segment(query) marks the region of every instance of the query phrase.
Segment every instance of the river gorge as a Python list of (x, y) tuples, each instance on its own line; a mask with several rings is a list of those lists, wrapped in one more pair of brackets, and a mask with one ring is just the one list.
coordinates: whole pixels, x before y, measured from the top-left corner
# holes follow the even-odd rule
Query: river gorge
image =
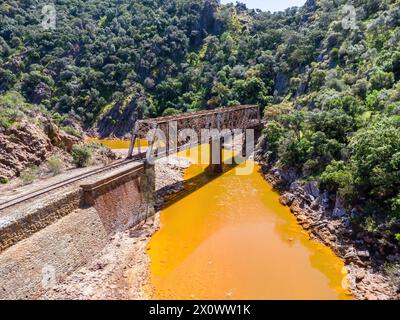
[[(177, 153), (178, 158), (190, 159), (191, 165), (184, 171), (185, 189), (167, 198), (166, 204), (160, 214), (160, 228), (152, 237), (146, 249), (150, 259), (149, 285), (145, 294), (154, 299), (344, 299), (351, 299), (348, 280), (348, 273), (343, 261), (334, 254), (331, 249), (315, 240), (311, 240), (308, 233), (300, 226), (288, 207), (282, 205), (279, 201), (279, 195), (264, 178), (258, 165), (251, 159), (236, 167), (232, 165), (224, 165), (224, 173), (220, 175), (210, 175), (206, 170), (208, 164), (200, 164), (203, 152), (208, 157), (208, 146), (204, 146)], [(126, 141), (98, 141), (114, 149), (125, 149), (130, 143)], [(248, 165), (251, 169), (250, 174), (238, 175), (236, 170)], [(233, 151), (224, 149), (223, 155), (224, 161), (233, 157)]]

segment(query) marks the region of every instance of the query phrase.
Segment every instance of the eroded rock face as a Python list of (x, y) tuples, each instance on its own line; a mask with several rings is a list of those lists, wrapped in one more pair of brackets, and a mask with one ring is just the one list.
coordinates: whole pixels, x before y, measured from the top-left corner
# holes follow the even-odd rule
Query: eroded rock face
[(266, 179), (278, 190), (284, 190), (288, 188), (293, 182), (294, 184), (296, 180), (299, 176), (296, 170), (292, 169), (291, 169), (272, 168), (266, 175)]
[(128, 137), (132, 133), (136, 120), (141, 118), (138, 111), (138, 105), (145, 103), (146, 97), (141, 93), (135, 93), (127, 103), (121, 102), (117, 103), (98, 123), (96, 128), (96, 132), (103, 138), (114, 136), (120, 138)]
[(26, 168), (33, 165), (38, 165), (46, 159), (53, 149), (53, 146), (48, 136), (40, 129), (34, 125), (24, 120), (19, 126), (8, 129), (6, 134), (0, 132), (0, 175), (10, 178), (17, 176)]
[[(371, 244), (376, 242), (373, 238), (369, 241), (361, 236), (356, 237), (350, 217), (358, 214), (356, 208), (349, 212), (345, 209), (340, 199), (336, 197), (335, 201), (330, 205), (330, 199), (328, 194), (320, 190), (315, 182), (301, 183), (293, 179), (295, 175), (281, 169), (272, 168), (264, 171), (266, 179), (272, 183), (281, 193), (280, 202), (284, 205), (288, 206), (302, 227), (309, 232), (311, 238), (316, 239), (332, 249), (337, 255), (343, 259), (349, 272), (349, 280), (353, 297), (357, 299), (371, 300), (384, 299), (393, 299), (397, 297), (397, 286), (392, 283), (391, 279), (372, 263), (371, 258)], [(399, 262), (400, 254), (392, 254), (387, 261)], [(381, 256), (387, 256), (383, 252)]]
[(65, 151), (70, 153), (72, 150), (72, 146), (75, 144), (79, 143), (80, 139), (76, 137), (66, 133), (58, 128), (58, 126), (54, 124), (55, 123), (48, 119), (44, 119), (44, 131), (49, 138), (53, 146), (59, 147), (61, 149)]
[(288, 206), (290, 207), (294, 201), (295, 200), (295, 196), (292, 194), (288, 192), (286, 192), (281, 196), (279, 200), (282, 205)]
[(0, 176), (11, 178), (19, 176), (23, 170), (33, 165), (39, 165), (51, 156), (53, 152), (57, 148), (70, 152), (74, 144), (78, 143), (80, 139), (70, 135), (62, 131), (49, 119), (40, 119), (43, 124), (43, 129), (40, 127), (25, 120), (19, 124), (9, 129), (4, 132), (0, 132)]

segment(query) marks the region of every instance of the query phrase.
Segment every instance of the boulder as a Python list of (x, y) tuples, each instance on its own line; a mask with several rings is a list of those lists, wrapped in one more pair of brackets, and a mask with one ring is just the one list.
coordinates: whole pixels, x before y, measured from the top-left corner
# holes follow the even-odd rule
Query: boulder
[(361, 251), (357, 251), (358, 258), (359, 257), (363, 259), (368, 259), (370, 256), (370, 254), (368, 250), (359, 250)]
[(310, 206), (311, 209), (316, 211), (320, 208), (320, 204), (318, 200), (316, 200), (312, 202)]
[(365, 277), (365, 271), (361, 269), (360, 269), (358, 270), (357, 270), (355, 274), (355, 278), (356, 282), (361, 282)]
[(312, 182), (307, 183), (304, 187), (304, 191), (309, 195), (310, 195), (316, 199), (320, 197), (320, 193), (319, 188), (318, 188), (316, 183), (312, 181)]
[(337, 229), (337, 227), (331, 223), (328, 223), (327, 226), (327, 230), (328, 228), (329, 232), (333, 234), (336, 233)]
[(356, 250), (353, 248), (349, 248), (345, 255), (344, 254), (344, 259), (348, 265), (350, 263), (354, 263), (358, 264), (359, 263), (359, 259)]
[(77, 137), (71, 135), (59, 129), (59, 127), (51, 120), (47, 118), (43, 120), (44, 126), (44, 132), (46, 133), (50, 140), (53, 146), (59, 147), (65, 151), (70, 153), (72, 150), (73, 145), (79, 143), (80, 139)]
[(54, 146), (60, 146), (61, 144), (60, 130), (59, 130), (58, 126), (54, 124), (51, 120), (46, 118), (46, 119), (43, 120), (44, 130), (44, 131), (47, 135)]
[(343, 205), (340, 199), (338, 198), (336, 198), (336, 201), (335, 206), (332, 213), (332, 217), (336, 218), (340, 218), (344, 217), (348, 215), (346, 210)]
[(300, 184), (298, 182), (294, 182), (290, 184), (290, 191), (293, 192), (297, 190), (299, 187), (300, 189)]
[(53, 150), (53, 146), (48, 136), (38, 127), (24, 120), (22, 123), (9, 129), (6, 134), (0, 132), (0, 175), (10, 178), (17, 176), (26, 168), (33, 165), (40, 165), (41, 162), (45, 161), (48, 156)]
[(64, 131), (60, 131), (59, 136), (61, 140), (61, 148), (65, 151), (69, 153), (71, 153), (73, 145), (77, 144), (79, 143), (81, 139), (79, 138), (66, 133)]
[(287, 206), (291, 206), (295, 198), (295, 195), (292, 194), (287, 192), (281, 196), (279, 200), (282, 205)]

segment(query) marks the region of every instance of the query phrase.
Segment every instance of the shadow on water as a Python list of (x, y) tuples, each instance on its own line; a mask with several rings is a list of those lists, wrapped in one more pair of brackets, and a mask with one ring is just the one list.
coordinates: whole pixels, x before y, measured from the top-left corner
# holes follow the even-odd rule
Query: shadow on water
[(184, 183), (185, 188), (181, 191), (175, 194), (168, 196), (165, 202), (160, 209), (166, 209), (189, 195), (205, 186), (229, 171), (233, 170), (241, 164), (235, 164), (232, 157), (232, 164), (223, 164), (223, 173), (212, 173), (208, 167), (201, 173), (193, 177), (188, 179), (183, 182), (179, 181), (174, 184), (166, 186), (163, 188), (157, 191), (157, 195), (166, 194), (167, 190), (178, 188)]
[[(349, 293), (343, 286), (346, 274), (343, 263), (328, 248), (317, 242), (311, 241), (307, 233), (298, 223), (289, 208), (282, 206), (279, 202), (279, 193), (262, 179), (263, 171), (257, 166), (250, 176), (233, 177), (236, 165), (225, 165), (222, 174), (211, 174), (204, 166), (196, 165), (186, 172), (186, 180), (169, 186), (164, 189), (185, 186), (184, 190), (167, 198), (163, 208), (165, 212), (163, 229), (153, 238), (148, 248), (152, 263), (152, 282), (158, 289), (157, 298), (185, 297), (194, 292), (209, 298), (212, 291), (218, 299), (225, 296), (226, 289), (236, 285), (237, 294), (241, 293), (245, 297), (285, 297), (307, 299), (319, 297), (321, 299), (352, 299)], [(237, 256), (246, 257), (244, 261)], [(242, 283), (251, 283), (248, 287)]]

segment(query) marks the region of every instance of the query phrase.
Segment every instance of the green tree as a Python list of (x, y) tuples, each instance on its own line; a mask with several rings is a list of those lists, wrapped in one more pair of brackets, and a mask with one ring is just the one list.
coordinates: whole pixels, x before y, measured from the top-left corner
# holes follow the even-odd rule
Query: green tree
[(392, 87), (394, 83), (395, 79), (394, 78), (394, 74), (391, 72), (385, 72), (381, 70), (378, 70), (371, 78), (370, 80), (371, 84), (371, 89), (374, 90), (388, 89)]
[(368, 194), (379, 199), (387, 199), (395, 196), (400, 186), (400, 122), (394, 118), (385, 118), (373, 124), (368, 127), (357, 132), (351, 140), (349, 145), (351, 157), (350, 161), (355, 181), (359, 188)]
[(91, 146), (85, 145), (74, 145), (72, 149), (71, 155), (72, 155), (75, 165), (80, 168), (85, 167), (87, 167), (90, 163), (93, 155), (92, 148), (89, 147)]

